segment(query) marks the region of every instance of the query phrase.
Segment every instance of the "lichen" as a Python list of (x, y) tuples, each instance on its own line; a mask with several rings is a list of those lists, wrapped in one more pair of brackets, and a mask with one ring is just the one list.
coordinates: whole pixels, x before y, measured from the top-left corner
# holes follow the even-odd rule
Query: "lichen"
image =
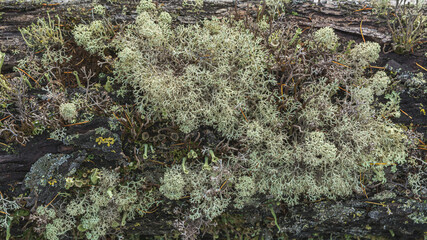
[[(255, 39), (253, 35), (245, 31), (241, 31), (239, 26), (229, 27), (226, 22), (215, 20), (203, 22), (205, 27), (197, 26), (179, 26), (173, 30), (168, 26), (156, 23), (159, 19), (153, 13), (142, 11), (138, 16), (134, 25), (129, 26), (129, 31), (116, 39), (115, 43), (118, 50), (118, 58), (115, 64), (115, 72), (119, 83), (133, 87), (139, 111), (154, 120), (167, 119), (174, 119), (179, 125), (181, 131), (188, 133), (202, 125), (213, 126), (230, 139), (243, 135), (241, 125), (244, 119), (239, 109), (243, 109), (247, 114), (251, 113), (254, 107), (247, 99), (267, 99), (266, 87), (271, 81), (257, 82), (258, 77), (265, 75), (266, 61), (266, 54), (258, 43), (261, 39)], [(182, 65), (179, 73), (174, 70), (176, 63)]]
[(65, 163), (70, 159), (70, 155), (58, 154), (54, 154), (48, 153), (36, 161), (32, 166), (29, 173), (27, 174), (24, 181), (26, 187), (35, 191), (40, 191), (42, 187), (46, 187), (50, 179), (56, 178), (60, 168)]
[(104, 236), (113, 228), (124, 226), (126, 222), (133, 219), (137, 216), (142, 216), (157, 202), (153, 193), (142, 190), (145, 182), (144, 178), (138, 177), (123, 184), (120, 183), (120, 174), (109, 170), (103, 169), (99, 172), (99, 181), (91, 186), (88, 190), (82, 189), (74, 189), (79, 192), (77, 197), (63, 203), (60, 207), (55, 210), (44, 207), (39, 207), (33, 219), (44, 218), (47, 223), (43, 228), (45, 237), (49, 240), (55, 240), (59, 239), (68, 231), (76, 227), (79, 232), (83, 232), (87, 239), (96, 240)]
[(69, 122), (73, 122), (77, 116), (78, 112), (74, 103), (65, 103), (60, 105), (59, 112), (62, 118), (67, 121)]
[(176, 166), (175, 167), (168, 169), (163, 178), (163, 182), (160, 188), (159, 187), (160, 192), (168, 198), (172, 200), (178, 200), (182, 197), (184, 196), (184, 188), (186, 184), (185, 183), (184, 178), (182, 175), (182, 171), (183, 170)]
[(104, 51), (107, 47), (107, 41), (111, 38), (112, 34), (107, 24), (100, 20), (95, 20), (89, 25), (81, 24), (77, 26), (73, 29), (73, 35), (75, 40), (78, 45), (84, 46), (86, 50), (92, 54), (96, 54), (104, 56)]
[(334, 32), (334, 30), (330, 27), (326, 27), (318, 30), (314, 33), (313, 39), (319, 46), (319, 47), (328, 49), (332, 51), (336, 49), (337, 48), (339, 43), (338, 42), (339, 38), (338, 37)]

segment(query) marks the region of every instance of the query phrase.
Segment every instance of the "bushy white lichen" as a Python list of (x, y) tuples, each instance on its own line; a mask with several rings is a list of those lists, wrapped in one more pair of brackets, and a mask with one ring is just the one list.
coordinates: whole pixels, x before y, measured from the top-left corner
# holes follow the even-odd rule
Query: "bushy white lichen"
[(160, 192), (168, 198), (172, 200), (177, 200), (184, 196), (184, 188), (186, 184), (182, 175), (183, 171), (179, 168), (175, 166), (175, 167), (168, 169), (163, 178), (163, 182), (160, 188), (159, 187)]
[(257, 190), (255, 181), (251, 177), (247, 176), (241, 176), (235, 186), (237, 196), (235, 200), (235, 204), (234, 206), (239, 209), (243, 208), (246, 205), (250, 202), (252, 197), (256, 194)]
[(93, 7), (93, 11), (94, 13), (102, 16), (105, 15), (106, 11), (106, 8), (102, 5), (98, 4)]
[(10, 231), (11, 221), (12, 223), (13, 218), (12, 213), (13, 215), (14, 211), (20, 208), (20, 205), (15, 201), (6, 199), (1, 193), (0, 195), (0, 213), (1, 211), (0, 218), (0, 228), (2, 228), (6, 230), (6, 231)]
[(367, 41), (362, 43), (356, 44), (354, 48), (350, 51), (348, 62), (349, 65), (358, 68), (362, 68), (368, 66), (369, 64), (374, 62), (379, 58), (380, 46), (379, 44), (375, 42), (371, 42)]
[(59, 108), (59, 112), (62, 118), (67, 121), (69, 122), (73, 122), (77, 116), (78, 112), (74, 103), (62, 103)]
[(104, 56), (104, 51), (107, 47), (107, 41), (110, 39), (112, 35), (106, 23), (101, 20), (96, 20), (92, 22), (91, 21), (90, 25), (81, 24), (75, 27), (72, 32), (75, 40), (78, 45), (83, 46), (89, 53)]
[[(192, 220), (200, 218), (211, 220), (218, 216), (233, 202), (238, 209), (252, 203), (257, 194), (263, 194), (269, 198), (291, 205), (299, 203), (302, 196), (313, 201), (325, 197), (333, 199), (351, 194), (360, 190), (359, 174), (364, 171), (372, 181), (385, 181), (384, 165), (402, 164), (407, 156), (405, 136), (401, 130), (384, 118), (394, 113), (399, 101), (398, 95), (388, 95), (390, 80), (384, 72), (378, 72), (370, 78), (364, 76), (364, 69), (379, 58), (380, 44), (370, 42), (362, 43), (338, 53), (338, 38), (331, 28), (323, 28), (313, 35), (314, 41), (300, 36), (303, 30), (295, 28), (290, 33), (289, 42), (282, 43), (285, 32), (276, 30), (264, 40), (249, 32), (240, 22), (212, 20), (190, 26), (178, 26), (172, 29), (170, 15), (158, 11), (150, 0), (145, 0), (140, 5), (135, 23), (128, 26), (111, 44), (117, 51), (117, 57), (113, 62), (116, 83), (120, 84), (122, 94), (126, 90), (132, 91), (139, 113), (151, 121), (173, 121), (183, 133), (189, 133), (203, 127), (213, 128), (217, 134), (228, 140), (237, 140), (244, 153), (236, 156), (232, 154), (214, 164), (209, 164), (209, 158), (203, 163), (198, 154), (187, 153), (181, 165), (173, 166), (164, 173), (160, 191), (167, 199), (176, 200), (188, 195), (191, 206), (187, 216)], [(309, 68), (295, 69), (299, 76), (290, 77), (286, 84), (281, 85), (280, 95), (273, 86), (277, 84), (268, 70), (271, 58), (264, 47), (288, 48), (289, 55), (295, 54), (301, 57), (290, 58), (290, 65), (308, 61), (309, 52), (313, 64)], [(390, 100), (387, 106), (376, 103), (375, 99), (384, 94)], [(310, 52), (320, 50), (322, 54)], [(316, 42), (321, 48), (313, 47)], [(306, 53), (301, 52), (303, 44)]]
[(314, 33), (313, 39), (319, 46), (320, 47), (325, 48), (331, 50), (331, 51), (336, 49), (339, 43), (338, 42), (339, 38), (331, 27), (325, 27), (318, 30)]
[[(198, 25), (190, 26), (179, 26), (172, 31), (169, 26), (155, 23), (159, 20), (153, 13), (143, 11), (138, 16), (134, 25), (130, 26), (127, 34), (117, 38), (116, 45), (118, 49), (118, 59), (115, 63), (117, 78), (121, 83), (133, 87), (139, 110), (144, 115), (154, 120), (163, 119), (172, 119), (178, 123), (181, 131), (187, 133), (196, 129), (202, 125), (212, 126), (226, 136), (232, 138), (240, 137), (243, 129), (239, 127), (244, 121), (241, 110), (246, 112), (249, 118), (254, 106), (247, 99), (266, 99), (268, 81), (256, 82), (260, 76), (265, 76), (266, 60), (266, 54), (258, 43), (261, 39), (255, 39), (253, 35), (247, 32), (239, 30), (239, 26), (230, 27), (228, 23), (217, 20), (205, 21), (203, 27)], [(176, 65), (181, 65), (180, 70), (176, 69)]]
[(45, 237), (49, 240), (55, 240), (59, 239), (68, 231), (76, 227), (79, 232), (83, 232), (87, 239), (96, 240), (107, 235), (112, 228), (116, 228), (120, 226), (124, 226), (126, 222), (133, 219), (137, 216), (143, 216), (156, 202), (152, 193), (143, 191), (144, 179), (142, 178), (128, 181), (124, 184), (120, 184), (120, 173), (104, 169), (99, 172), (99, 181), (86, 190), (77, 190), (81, 193), (56, 210), (42, 206), (37, 209), (34, 219), (43, 218), (47, 224), (43, 226)]

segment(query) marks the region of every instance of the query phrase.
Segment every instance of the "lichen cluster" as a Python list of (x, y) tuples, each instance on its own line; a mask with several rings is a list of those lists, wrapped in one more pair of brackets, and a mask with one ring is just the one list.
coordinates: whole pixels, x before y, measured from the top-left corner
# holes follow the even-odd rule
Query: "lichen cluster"
[[(198, 217), (211, 219), (224, 211), (231, 201), (226, 195), (235, 198), (236, 206), (242, 207), (258, 192), (291, 205), (298, 204), (302, 196), (314, 200), (325, 196), (332, 199), (348, 195), (355, 191), (360, 191), (359, 174), (371, 169), (376, 181), (385, 181), (383, 166), (370, 167), (377, 163), (392, 164), (405, 162), (406, 155), (405, 135), (395, 126), (381, 117), (382, 112), (374, 106), (375, 97), (384, 94), (390, 81), (384, 72), (378, 72), (370, 78), (363, 77), (364, 68), (378, 59), (380, 48), (377, 43), (369, 42), (357, 44), (345, 53), (335, 53), (339, 40), (331, 28), (320, 29), (313, 34), (313, 39), (300, 39), (301, 30), (296, 29), (287, 46), (280, 40), (281, 30), (274, 32), (278, 37), (273, 47), (301, 48), (303, 40), (309, 51), (319, 51), (325, 56), (337, 58), (346, 67), (330, 68), (325, 76), (312, 76), (299, 80), (304, 82), (304, 92), (298, 97), (284, 94), (279, 96), (270, 92), (273, 77), (268, 73), (269, 59), (261, 39), (257, 38), (240, 23), (215, 20), (207, 20), (201, 25), (170, 27), (170, 18), (167, 13), (160, 12), (147, 1), (142, 1), (134, 24), (128, 26), (126, 32), (115, 39), (112, 45), (118, 50), (118, 59), (114, 62), (116, 81), (122, 85), (122, 90), (131, 89), (140, 113), (151, 121), (167, 120), (176, 122), (182, 132), (189, 133), (203, 126), (214, 127), (223, 137), (239, 140), (246, 150), (242, 155), (230, 155), (223, 159), (232, 165), (241, 166), (238, 170), (227, 170), (228, 178), (221, 177), (222, 182), (226, 180), (235, 188), (231, 193), (225, 193), (219, 189), (221, 180), (216, 187), (205, 181), (219, 176), (209, 171), (200, 171), (200, 165), (192, 163), (184, 169), (173, 167), (166, 172), (160, 191), (169, 199), (176, 200), (188, 193), (193, 204), (189, 214), (194, 220)], [(348, 95), (339, 101), (334, 99), (342, 87), (346, 87)], [(282, 101), (284, 110), (278, 111), (277, 103)], [(325, 61), (317, 56), (314, 61)], [(386, 109), (394, 109), (395, 103)]]
[(182, 132), (188, 133), (202, 126), (211, 126), (215, 128), (225, 136), (232, 138), (242, 137), (243, 131), (242, 126), (245, 120), (240, 110), (245, 111), (249, 118), (255, 110), (254, 101), (268, 98), (267, 85), (272, 82), (265, 79), (261, 81), (265, 75), (266, 61), (266, 54), (257, 43), (261, 39), (256, 39), (249, 33), (227, 23), (223, 23), (218, 20), (205, 21), (203, 27), (199, 25), (191, 26), (179, 26), (173, 31), (170, 26), (171, 19), (168, 13), (153, 11), (142, 11), (136, 19), (135, 24), (128, 26), (128, 31), (114, 42), (118, 52), (118, 60), (114, 63), (117, 80), (124, 87), (132, 87), (140, 113), (155, 121), (166, 119), (177, 121)]
[(130, 180), (123, 184), (120, 183), (120, 173), (104, 169), (96, 173), (97, 181), (91, 181), (90, 187), (87, 185), (83, 188), (79, 190), (77, 196), (68, 200), (66, 204), (55, 210), (51, 208), (38, 207), (36, 213), (30, 217), (36, 222), (43, 220), (45, 224), (39, 226), (39, 231), (43, 231), (47, 239), (52, 240), (56, 240), (69, 231), (76, 228), (80, 232), (84, 234), (87, 239), (96, 240), (105, 235), (114, 228), (125, 226), (126, 222), (133, 219), (137, 216), (142, 216), (146, 214), (148, 210), (156, 205), (155, 194), (148, 192), (144, 193), (140, 192), (146, 181), (142, 178), (137, 176), (134, 180)]
[[(79, 235), (89, 239), (100, 239), (114, 232), (122, 233), (129, 221), (143, 216), (160, 203), (164, 204), (164, 213), (177, 215), (174, 224), (184, 238), (192, 238), (204, 226), (216, 221), (229, 209), (242, 209), (246, 207), (266, 208), (274, 218), (274, 226), (281, 231), (273, 203), (280, 203), (290, 207), (306, 201), (341, 198), (365, 191), (361, 178), (362, 173), (367, 182), (386, 183), (386, 173), (407, 162), (409, 150), (415, 146), (415, 138), (409, 139), (404, 131), (388, 119), (400, 116), (400, 95), (390, 87), (392, 81), (386, 71), (366, 72), (367, 68), (379, 58), (380, 45), (371, 41), (343, 44), (332, 28), (323, 28), (309, 33), (291, 24), (285, 26), (275, 23), (274, 18), (288, 1), (270, 0), (265, 2), (269, 16), (260, 15), (258, 21), (242, 21), (212, 18), (193, 25), (172, 25), (174, 18), (150, 0), (142, 0), (137, 7), (135, 22), (117, 28), (113, 28), (105, 6), (95, 5), (92, 11), (93, 22), (78, 24), (71, 31), (74, 41), (97, 59), (97, 65), (110, 71), (97, 75), (83, 67), (72, 72), (75, 89), (65, 92), (57, 87), (68, 62), (74, 60), (63, 45), (59, 21), (43, 20), (21, 31), (29, 47), (35, 50), (45, 49), (45, 53), (22, 60), (18, 69), (22, 77), (10, 80), (0, 79), (0, 114), (12, 116), (0, 124), (0, 137), (25, 144), (31, 133), (40, 134), (48, 130), (51, 141), (59, 141), (71, 148), (78, 148), (82, 152), (70, 154), (46, 154), (34, 163), (24, 182), (26, 187), (46, 205), (37, 208), (30, 216), (36, 231), (53, 240)], [(74, 134), (71, 126), (85, 124), (99, 115), (107, 119), (110, 129), (102, 127)], [(34, 87), (43, 90), (41, 107), (20, 96)], [(416, 174), (410, 174), (407, 182), (415, 194), (425, 191), (423, 178)], [(337, 221), (355, 211), (350, 209), (331, 209)], [(190, 7), (202, 7), (204, 1), (183, 1)], [(417, 76), (410, 86), (423, 86), (422, 76)], [(112, 169), (87, 167), (99, 163), (110, 165)], [(414, 213), (412, 218), (419, 222), (425, 221), (424, 216)], [(18, 114), (9, 114), (8, 105), (16, 106)], [(56, 194), (61, 197), (54, 203), (49, 202)], [(16, 125), (17, 118), (26, 128)], [(325, 216), (318, 214), (317, 219), (323, 221)], [(124, 103), (115, 103), (109, 96)], [(8, 208), (15, 209), (15, 205), (8, 203)], [(44, 41), (50, 34), (53, 39)], [(29, 74), (22, 69), (30, 68)]]
[(75, 119), (78, 113), (76, 106), (74, 103), (64, 103), (60, 105), (59, 112), (62, 118), (67, 121), (69, 122), (73, 122)]

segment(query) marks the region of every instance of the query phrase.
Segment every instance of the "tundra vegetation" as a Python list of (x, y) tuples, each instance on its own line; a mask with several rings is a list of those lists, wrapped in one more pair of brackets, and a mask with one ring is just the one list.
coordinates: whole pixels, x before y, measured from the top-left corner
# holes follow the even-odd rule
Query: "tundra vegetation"
[[(278, 24), (276, 17), (287, 1), (267, 1), (257, 19), (209, 19), (193, 25), (173, 25), (174, 18), (150, 0), (140, 0), (135, 21), (115, 29), (104, 6), (95, 3), (91, 22), (81, 23), (68, 32), (60, 28), (60, 18), (50, 16), (20, 30), (28, 46), (28, 56), (14, 69), (20, 77), (6, 78), (0, 75), (0, 137), (3, 150), (12, 151), (13, 144), (26, 144), (34, 135), (47, 134), (50, 138), (76, 147), (80, 143), (86, 149), (77, 154), (61, 155), (49, 154), (42, 157), (33, 165), (24, 182), (31, 198), (38, 198), (39, 202), (22, 197), (12, 201), (0, 197), (0, 225), (9, 239), (12, 220), (17, 224), (21, 219), (12, 214), (25, 202), (32, 210), (25, 217), (30, 222), (25, 237), (35, 233), (50, 240), (72, 237), (76, 239), (100, 239), (107, 236), (123, 239), (130, 222), (164, 206), (173, 206), (171, 213), (177, 217), (172, 224), (183, 239), (193, 239), (232, 209), (250, 207), (270, 209), (280, 232), (273, 205), (277, 203), (289, 206), (326, 199), (331, 200), (342, 199), (353, 194), (366, 195), (364, 184), (387, 183), (387, 174), (395, 173), (400, 166), (412, 166), (415, 170), (409, 177), (410, 188), (417, 197), (427, 190), (422, 166), (418, 162), (421, 150), (415, 150), (421, 135), (402, 128), (390, 120), (401, 115), (399, 107), (400, 97), (393, 87), (395, 81), (390, 72), (367, 70), (379, 58), (380, 44), (370, 41), (346, 44), (328, 27), (305, 32), (293, 23)], [(79, 66), (64, 37), (72, 37), (75, 45), (98, 59), (98, 71)], [(108, 120), (108, 124), (81, 137), (64, 127), (85, 123), (101, 117)], [(395, 51), (406, 52), (415, 45), (408, 46), (410, 39), (399, 39), (394, 46)], [(103, 168), (90, 167), (89, 162), (98, 163), (113, 155), (116, 161)], [(203, 1), (183, 1), (191, 7), (203, 7)], [(149, 173), (152, 162), (160, 163), (156, 174)], [(120, 154), (121, 144), (129, 149), (125, 158)], [(425, 216), (414, 214), (414, 221), (425, 222)], [(427, 88), (422, 78), (416, 88)], [(88, 149), (95, 149), (99, 155), (89, 154)], [(425, 24), (422, 16), (414, 24)], [(65, 176), (62, 169), (65, 165), (69, 171)], [(37, 95), (30, 94), (31, 89), (37, 91)], [(185, 205), (175, 203), (185, 201)]]

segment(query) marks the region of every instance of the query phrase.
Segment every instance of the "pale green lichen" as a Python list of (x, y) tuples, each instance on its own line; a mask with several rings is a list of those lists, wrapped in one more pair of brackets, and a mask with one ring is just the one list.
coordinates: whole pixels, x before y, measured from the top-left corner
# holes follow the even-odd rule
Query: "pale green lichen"
[(182, 197), (184, 196), (184, 188), (186, 184), (185, 183), (184, 178), (182, 175), (182, 169), (176, 166), (172, 168), (168, 169), (166, 173), (164, 175), (161, 187), (159, 188), (160, 192), (168, 198), (172, 200), (178, 200)]
[[(189, 133), (203, 127), (214, 128), (216, 134), (228, 140), (237, 140), (243, 150), (237, 155), (214, 155), (211, 146), (205, 146), (202, 157), (197, 150), (184, 152), (176, 164), (166, 171), (161, 182), (160, 191), (167, 199), (176, 200), (189, 195), (190, 209), (186, 216), (193, 221), (199, 218), (212, 220), (226, 210), (232, 202), (239, 208), (255, 203), (257, 193), (290, 205), (298, 204), (302, 197), (313, 201), (326, 197), (331, 199), (351, 195), (354, 191), (361, 192), (359, 175), (362, 171), (373, 181), (385, 182), (386, 178), (383, 164), (388, 165), (404, 163), (407, 156), (406, 135), (388, 120), (384, 119), (383, 114), (392, 114), (399, 102), (399, 97), (393, 96), (386, 107), (376, 103), (376, 98), (389, 92), (389, 79), (384, 72), (379, 72), (370, 78), (364, 77), (364, 68), (378, 59), (380, 49), (379, 44), (370, 42), (361, 43), (337, 54), (338, 39), (331, 29), (323, 29), (315, 35), (316, 40), (300, 37), (302, 30), (296, 28), (289, 32), (289, 42), (282, 43), (284, 32), (276, 29), (264, 44), (273, 47), (290, 48), (287, 53), (295, 53), (294, 44), (305, 44), (307, 52), (321, 50), (323, 54), (312, 53), (310, 61), (326, 67), (309, 76), (290, 78), (285, 93), (271, 90), (277, 83), (269, 72), (269, 55), (262, 44), (264, 40), (256, 37), (245, 28), (241, 22), (213, 20), (190, 26), (170, 26), (170, 16), (159, 12), (150, 0), (144, 0), (140, 5), (135, 23), (128, 26), (109, 46), (117, 50), (117, 57), (113, 62), (116, 83), (121, 85), (120, 94), (131, 90), (140, 115), (153, 122), (170, 121), (177, 125), (182, 132)], [(330, 59), (337, 59), (341, 65), (333, 64)], [(316, 49), (313, 44), (317, 41), (322, 46)], [(304, 61), (298, 57), (293, 64)]]
[(13, 215), (12, 215), (14, 211), (20, 208), (20, 206), (17, 202), (13, 200), (9, 200), (5, 198), (4, 198), (2, 194), (0, 194), (0, 228), (4, 228), (6, 231), (10, 231), (10, 229), (11, 223), (13, 219)]
[[(225, 23), (215, 20), (204, 22), (205, 28), (198, 25), (192, 26), (179, 26), (173, 30), (156, 23), (158, 19), (153, 14), (144, 11), (139, 14), (134, 25), (130, 26), (127, 34), (117, 38), (115, 43), (118, 50), (118, 59), (115, 63), (115, 69), (119, 82), (133, 87), (139, 111), (153, 120), (173, 118), (179, 125), (181, 131), (187, 133), (203, 125), (213, 126), (226, 136), (234, 139), (243, 133), (239, 126), (244, 120), (239, 109), (241, 108), (249, 114), (253, 108), (248, 99), (266, 99), (269, 81), (257, 82), (259, 76), (265, 76), (266, 60), (266, 54), (258, 44), (261, 39), (255, 39), (252, 34), (239, 30), (240, 26), (230, 27)], [(182, 65), (179, 73), (174, 70), (176, 64)]]
[(349, 59), (347, 60), (349, 65), (354, 67), (361, 68), (368, 66), (369, 64), (374, 62), (379, 58), (380, 46), (379, 44), (375, 42), (371, 42), (367, 41), (362, 43), (356, 44), (356, 46), (352, 49), (351, 50), (349, 54)]
[(389, 78), (384, 71), (378, 71), (370, 80), (371, 83), (370, 83), (375, 94), (375, 95), (379, 96), (384, 94), (388, 86), (391, 82)]
[(324, 133), (315, 131), (317, 132), (311, 132), (306, 135), (305, 145), (301, 154), (305, 156), (303, 156), (304, 161), (313, 166), (326, 165), (330, 164), (334, 164), (337, 159), (338, 150), (332, 143), (332, 142), (327, 140)]
[(394, 91), (390, 92), (392, 93), (386, 94), (385, 94), (384, 98), (388, 100), (388, 102), (379, 104), (380, 110), (380, 115), (386, 117), (390, 117), (399, 118), (401, 115), (400, 107), (400, 103), (401, 97), (400, 99), (400, 94)]
[(50, 133), (49, 137), (54, 140), (61, 141), (62, 141), (67, 137), (66, 128), (60, 128), (58, 129), (57, 129)]
[(415, 212), (407, 216), (413, 221), (415, 222), (413, 223), (419, 224), (423, 224), (427, 223), (427, 215), (423, 212), (417, 212), (419, 211)]
[(106, 8), (102, 5), (98, 4), (93, 7), (93, 11), (94, 13), (102, 16), (105, 15), (106, 11)]
[(63, 46), (64, 41), (60, 27), (61, 23), (60, 22), (60, 18), (56, 15), (57, 21), (51, 19), (49, 13), (47, 20), (40, 18), (37, 22), (32, 24), (28, 27), (19, 29), (24, 40), (29, 47), (39, 51), (40, 50), (50, 49), (54, 46)]
[(240, 177), (235, 186), (237, 196), (235, 200), (235, 204), (234, 206), (239, 209), (243, 208), (246, 205), (252, 200), (252, 196), (256, 194), (257, 190), (255, 181), (251, 177), (247, 176), (243, 176), (241, 177)]
[(183, 0), (182, 6), (183, 5), (185, 7), (192, 7), (194, 9), (201, 9), (203, 7), (204, 1), (205, 0)]
[(68, 231), (75, 227), (77, 228), (79, 232), (83, 232), (87, 239), (96, 240), (106, 235), (113, 228), (124, 226), (126, 222), (133, 219), (137, 216), (142, 216), (157, 202), (154, 197), (154, 194), (142, 190), (145, 182), (143, 178), (139, 178), (129, 181), (124, 184), (120, 184), (120, 173), (104, 169), (98, 172), (100, 179), (87, 190), (81, 190), (77, 197), (70, 200), (59, 208), (55, 210), (43, 207), (39, 207), (34, 218), (43, 218), (47, 223), (44, 229), (45, 237), (49, 240), (56, 240), (62, 237)]
[(411, 88), (423, 88), (421, 87), (427, 88), (427, 82), (425, 78), (423, 73), (422, 72), (418, 72), (420, 73), (414, 74), (414, 75), (409, 77), (405, 82), (405, 86), (407, 86)]
[(372, 197), (372, 199), (377, 200), (381, 200), (392, 199), (396, 197), (396, 194), (394, 192), (387, 190), (385, 190), (381, 192), (376, 194)]
[(44, 225), (40, 226), (40, 230), (44, 230), (46, 238), (49, 240), (60, 240), (59, 236), (65, 234), (74, 228), (75, 224), (70, 217), (65, 216), (59, 217), (54, 209), (45, 207), (40, 205), (36, 210), (36, 212), (30, 217), (34, 220), (37, 220), (45, 223)]
[(167, 171), (164, 176), (160, 190), (167, 198), (175, 200), (179, 199), (185, 195), (190, 197), (191, 206), (188, 213), (190, 219), (195, 220), (199, 218), (203, 218), (211, 220), (223, 213), (231, 201), (229, 194), (221, 193), (221, 185), (225, 180), (232, 181), (232, 179), (229, 173), (221, 172), (225, 170), (219, 166), (222, 164), (219, 160), (216, 164), (215, 162), (209, 171), (204, 171), (199, 168), (199, 166), (189, 169), (185, 169), (182, 167), (177, 165)]
[(62, 118), (65, 120), (69, 122), (73, 122), (77, 116), (78, 112), (75, 104), (73, 103), (62, 103), (59, 108), (59, 112)]
[(26, 187), (31, 190), (40, 193), (41, 189), (47, 186), (50, 179), (58, 178), (57, 181), (65, 181), (62, 176), (58, 175), (60, 169), (62, 165), (68, 162), (71, 156), (62, 154), (51, 154), (49, 153), (38, 159), (31, 167), (30, 171), (26, 175), (24, 182)]
[(317, 43), (319, 47), (328, 49), (333, 51), (337, 48), (339, 43), (338, 42), (339, 38), (331, 27), (326, 27), (318, 30), (314, 33), (313, 40)]
[(75, 40), (78, 45), (84, 46), (87, 51), (92, 54), (97, 54), (102, 56), (104, 55), (104, 51), (107, 47), (107, 41), (112, 37), (112, 33), (108, 25), (104, 22), (100, 20), (95, 20), (89, 25), (81, 24), (75, 27), (72, 32)]
[(414, 174), (416, 173), (409, 173), (408, 177), (408, 181), (409, 185), (410, 186), (413, 193), (419, 196), (423, 196), (423, 192), (427, 192), (427, 182), (426, 178), (421, 177), (424, 175), (425, 176), (426, 174), (422, 172), (421, 173)]
[(0, 51), (0, 74), (1, 72), (1, 71), (4, 61), (6, 54)]
[(138, 6), (137, 5), (137, 10), (136, 10), (139, 15), (141, 12), (148, 11), (152, 11), (156, 9), (156, 7), (154, 3), (150, 0), (141, 0)]

